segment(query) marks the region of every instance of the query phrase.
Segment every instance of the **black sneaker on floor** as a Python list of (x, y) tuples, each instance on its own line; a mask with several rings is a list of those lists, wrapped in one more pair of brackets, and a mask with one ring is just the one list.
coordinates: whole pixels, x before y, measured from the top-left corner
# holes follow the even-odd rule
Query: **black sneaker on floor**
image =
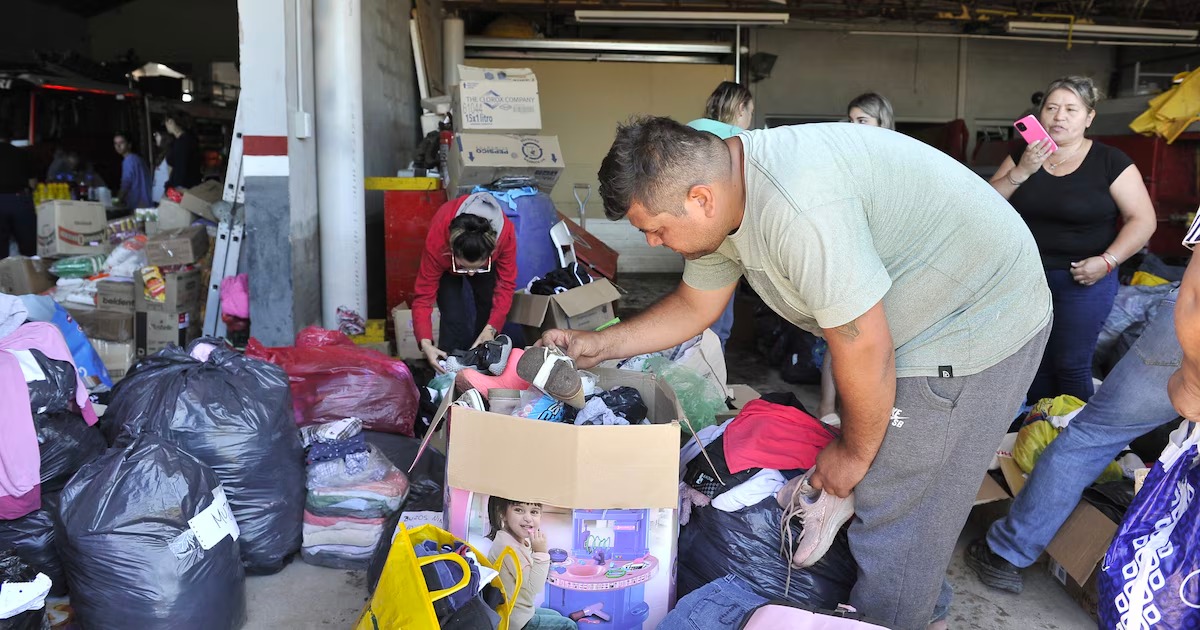
[(502, 374), (507, 364), (513, 345), (511, 339), (507, 336), (502, 334), (492, 340), (470, 349), (451, 353), (461, 365), (497, 376)]
[(989, 587), (1017, 594), (1021, 593), (1023, 589), (1023, 580), (1019, 568), (992, 552), (985, 539), (980, 539), (970, 543), (963, 556), (966, 563), (977, 575), (982, 583)]

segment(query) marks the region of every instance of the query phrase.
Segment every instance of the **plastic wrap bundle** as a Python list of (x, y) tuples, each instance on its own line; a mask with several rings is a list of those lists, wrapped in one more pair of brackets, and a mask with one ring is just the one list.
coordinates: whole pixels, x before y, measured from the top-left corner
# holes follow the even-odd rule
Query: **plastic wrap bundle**
[[(681, 528), (679, 538), (678, 596), (682, 597), (712, 581), (728, 575), (736, 575), (751, 585), (756, 593), (769, 600), (791, 602), (824, 609), (834, 609), (841, 603), (847, 602), (857, 576), (857, 565), (850, 552), (845, 532), (840, 532), (827, 553), (818, 563), (807, 569), (791, 569), (789, 586), (789, 559), (781, 555), (780, 524), (783, 511), (773, 496), (757, 504), (735, 512), (725, 512), (710, 506), (694, 508), (688, 526)], [(792, 521), (793, 539), (799, 540), (801, 531), (797, 523)]]
[(123, 443), (139, 433), (151, 433), (163, 436), (214, 469), (223, 484), (241, 531), (241, 549), (246, 569), (254, 573), (277, 573), (300, 547), (303, 509), (305, 500), (305, 473), (302, 448), (292, 417), (287, 375), (274, 365), (243, 356), (227, 348), (219, 340), (200, 339), (184, 350), (173, 346), (141, 361), (116, 388), (106, 416), (110, 438)]
[(420, 401), (415, 381), (405, 362), (357, 346), (341, 332), (309, 328), (298, 333), (295, 347), (268, 348), (252, 338), (247, 347), (247, 356), (263, 359), (282, 367), (290, 378), (294, 405), (295, 423), (300, 426), (331, 422), (350, 417), (361, 418), (366, 429), (413, 436), (413, 428)]
[(656, 357), (648, 360), (642, 370), (654, 373), (671, 387), (676, 394), (690, 423), (690, 429), (698, 431), (703, 428), (714, 424), (717, 411), (725, 408), (723, 396), (710, 381), (694, 369), (685, 365), (674, 363), (663, 357)]
[(62, 493), (57, 536), (71, 588), (71, 603), (83, 626), (91, 630), (174, 630), (187, 629), (220, 630), (238, 628), (246, 620), (245, 577), (239, 554), (236, 525), (217, 477), (209, 467), (158, 436), (142, 435), (124, 449), (111, 449), (79, 471)]

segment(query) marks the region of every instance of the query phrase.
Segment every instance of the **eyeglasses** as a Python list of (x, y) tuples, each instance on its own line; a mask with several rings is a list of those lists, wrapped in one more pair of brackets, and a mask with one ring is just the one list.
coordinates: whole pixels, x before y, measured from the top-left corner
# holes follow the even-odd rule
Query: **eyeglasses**
[(491, 271), (492, 263), (492, 258), (489, 256), (484, 266), (473, 269), (460, 269), (457, 264), (457, 259), (452, 256), (452, 272), (456, 274), (472, 276), (478, 273), (487, 273)]

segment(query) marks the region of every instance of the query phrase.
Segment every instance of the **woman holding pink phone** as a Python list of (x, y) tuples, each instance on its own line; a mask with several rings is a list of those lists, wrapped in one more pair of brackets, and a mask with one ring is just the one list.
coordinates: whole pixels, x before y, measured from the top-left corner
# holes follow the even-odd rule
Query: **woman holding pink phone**
[[(1086, 138), (1085, 131), (1093, 122), (1098, 94), (1091, 78), (1070, 76), (1056, 80), (1048, 87), (1035, 120), (1024, 118), (1016, 124), (1023, 137), (1037, 140), (1007, 156), (990, 183), (1025, 219), (1039, 247), (1053, 299), (1054, 323), (1044, 358), (1028, 395), (1030, 402), (1067, 393), (1087, 401), (1094, 392), (1091, 365), (1098, 334), (1111, 309), (1118, 287), (1116, 270), (1120, 263), (1141, 249), (1156, 229), (1155, 213), (1140, 172), (1131, 159), (1121, 151)], [(1118, 217), (1125, 223), (1118, 230)]]

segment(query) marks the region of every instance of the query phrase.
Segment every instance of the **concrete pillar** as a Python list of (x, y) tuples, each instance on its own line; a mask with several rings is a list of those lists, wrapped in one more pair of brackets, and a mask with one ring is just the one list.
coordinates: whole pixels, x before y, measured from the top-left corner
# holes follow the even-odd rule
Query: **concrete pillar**
[(290, 345), (301, 328), (321, 323), (320, 261), (316, 185), (316, 141), (313, 137), (312, 0), (239, 0), (241, 91), (240, 102), (244, 156), (246, 237), (243, 246), (250, 283), (252, 334), (267, 345)]

